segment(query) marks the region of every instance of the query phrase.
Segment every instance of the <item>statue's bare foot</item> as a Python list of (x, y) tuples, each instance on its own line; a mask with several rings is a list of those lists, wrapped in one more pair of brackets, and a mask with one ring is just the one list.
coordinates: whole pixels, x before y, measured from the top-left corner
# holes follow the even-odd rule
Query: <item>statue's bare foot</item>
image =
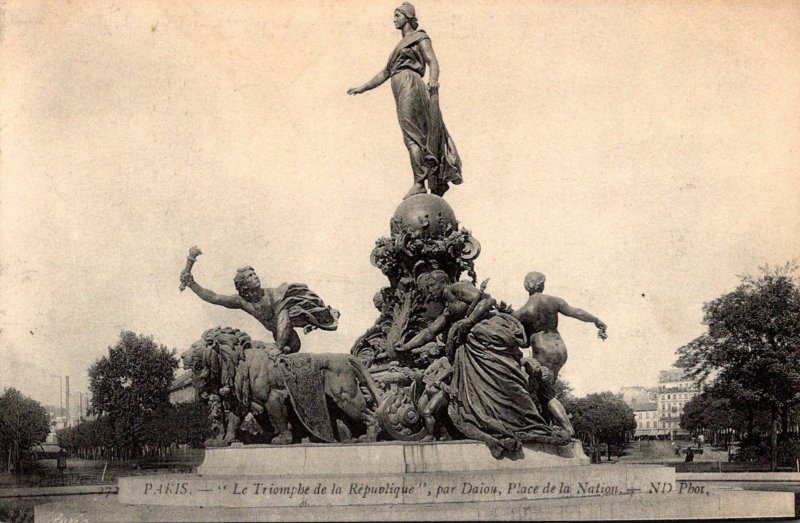
[(276, 445), (287, 445), (292, 443), (292, 436), (291, 432), (285, 432), (279, 434), (272, 438), (271, 444)]
[(411, 196), (418, 194), (425, 194), (427, 191), (422, 183), (415, 183), (409, 190), (403, 198), (403, 199), (407, 199)]
[(422, 441), (435, 441), (435, 436), (434, 436), (430, 434), (427, 435), (420, 440)]

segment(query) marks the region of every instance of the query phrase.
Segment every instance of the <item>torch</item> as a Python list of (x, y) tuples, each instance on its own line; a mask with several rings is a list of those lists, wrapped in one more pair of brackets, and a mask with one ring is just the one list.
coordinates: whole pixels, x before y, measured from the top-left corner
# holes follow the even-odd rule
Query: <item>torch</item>
[[(202, 254), (202, 251), (198, 247), (194, 246), (190, 249), (187, 259), (185, 267), (184, 272), (191, 273), (192, 268), (198, 256)], [(179, 288), (180, 292), (184, 290), (186, 286), (186, 282), (181, 281)]]

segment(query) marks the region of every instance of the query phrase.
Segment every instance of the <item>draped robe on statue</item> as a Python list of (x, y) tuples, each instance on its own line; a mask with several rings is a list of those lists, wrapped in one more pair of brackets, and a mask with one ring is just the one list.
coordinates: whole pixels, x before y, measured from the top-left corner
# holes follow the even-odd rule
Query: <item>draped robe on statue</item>
[(455, 426), (467, 437), (487, 442), (494, 453), (518, 450), (522, 442), (537, 442), (561, 445), (569, 443), (570, 439), (566, 434), (548, 425), (539, 413), (528, 389), (528, 378), (520, 365), (522, 355), (521, 348), (527, 345), (523, 326), (513, 316), (502, 313), (495, 314), (479, 322), (472, 328), (464, 343), (457, 347), (453, 365), (454, 369), (448, 413)]
[[(428, 187), (432, 193), (441, 196), (447, 191), (449, 182), (458, 185), (462, 183), (461, 162), (454, 144), (445, 127), (439, 107), (438, 92), (430, 95), (422, 78), (425, 73), (426, 64), (419, 43), (430, 38), (423, 30), (418, 30), (404, 37), (391, 54), (386, 69), (391, 78), (391, 84), (396, 103), (397, 114), (405, 145), (409, 149), (415, 183), (428, 182)], [(418, 147), (421, 154), (414, 154), (413, 146)]]
[(321, 298), (304, 284), (296, 283), (285, 283), (274, 289), (277, 296), (277, 304), (275, 310), (275, 319), (282, 310), (288, 310), (293, 328), (303, 328), (306, 333), (316, 328), (327, 331), (333, 331), (337, 329), (339, 312), (324, 303)]

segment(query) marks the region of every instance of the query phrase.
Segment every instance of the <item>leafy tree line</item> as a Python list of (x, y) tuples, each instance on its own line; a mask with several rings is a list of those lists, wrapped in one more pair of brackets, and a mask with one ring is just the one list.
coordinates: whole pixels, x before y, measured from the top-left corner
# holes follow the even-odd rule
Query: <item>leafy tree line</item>
[(800, 407), (800, 287), (795, 276), (796, 265), (792, 263), (777, 269), (763, 268), (759, 277), (744, 276), (735, 290), (705, 304), (703, 321), (708, 331), (680, 349), (678, 365), (686, 369), (687, 375), (707, 385), (705, 390), (687, 405), (681, 421), (683, 427), (694, 432), (728, 433), (732, 430), (742, 437), (742, 451), (748, 457), (768, 456), (774, 471), (780, 460), (792, 463), (800, 454), (797, 436)]
[(636, 429), (635, 415), (631, 407), (622, 400), (621, 396), (610, 392), (592, 393), (582, 398), (576, 398), (570, 395), (560, 398), (571, 417), (571, 421), (578, 437), (585, 443), (592, 447), (605, 443), (608, 449), (608, 459), (611, 459), (610, 448), (615, 445), (620, 449), (620, 453), (629, 439), (630, 433)]
[(108, 349), (108, 353), (89, 367), (90, 389), (92, 396), (89, 412), (98, 418), (59, 431), (60, 444), (76, 456), (112, 459), (133, 459), (161, 452), (177, 444), (199, 445), (208, 435), (207, 409), (198, 403), (174, 406), (169, 403), (169, 391), (178, 363), (175, 351), (155, 342), (151, 336), (138, 335), (130, 331), (122, 331), (116, 344)]
[(576, 433), (576, 437), (580, 438), (586, 446), (597, 447), (604, 442), (609, 450), (607, 459), (611, 459), (610, 448), (617, 445), (621, 453), (629, 439), (630, 433), (636, 429), (635, 415), (632, 408), (625, 403), (620, 396), (609, 392), (593, 393), (579, 399), (572, 394), (572, 387), (559, 377), (555, 383), (556, 397), (561, 401), (568, 413)]
[(83, 422), (77, 425), (57, 431), (60, 444), (71, 456), (89, 459), (128, 459), (152, 456), (169, 456), (179, 445), (201, 446), (210, 433), (207, 406), (199, 402), (192, 402), (167, 407), (153, 412), (143, 419), (138, 435), (138, 454), (134, 454), (127, 438), (120, 438), (109, 416)]
[(38, 402), (22, 394), (14, 388), (9, 388), (4, 391), (0, 398), (0, 466), (9, 471), (19, 471), (22, 453), (25, 450), (44, 441), (49, 433), (50, 421), (46, 409)]

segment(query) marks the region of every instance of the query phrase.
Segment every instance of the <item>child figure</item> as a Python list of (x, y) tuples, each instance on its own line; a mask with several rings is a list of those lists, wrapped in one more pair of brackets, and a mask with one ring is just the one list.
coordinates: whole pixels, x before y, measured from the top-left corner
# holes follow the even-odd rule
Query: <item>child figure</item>
[(424, 423), (428, 433), (421, 441), (432, 441), (436, 439), (436, 418), (437, 414), (447, 407), (449, 403), (447, 396), (447, 390), (449, 386), (447, 382), (452, 374), (453, 369), (447, 357), (443, 356), (432, 363), (425, 371), (422, 380), (425, 385), (425, 389), (419, 400), (418, 405), (422, 415)]

